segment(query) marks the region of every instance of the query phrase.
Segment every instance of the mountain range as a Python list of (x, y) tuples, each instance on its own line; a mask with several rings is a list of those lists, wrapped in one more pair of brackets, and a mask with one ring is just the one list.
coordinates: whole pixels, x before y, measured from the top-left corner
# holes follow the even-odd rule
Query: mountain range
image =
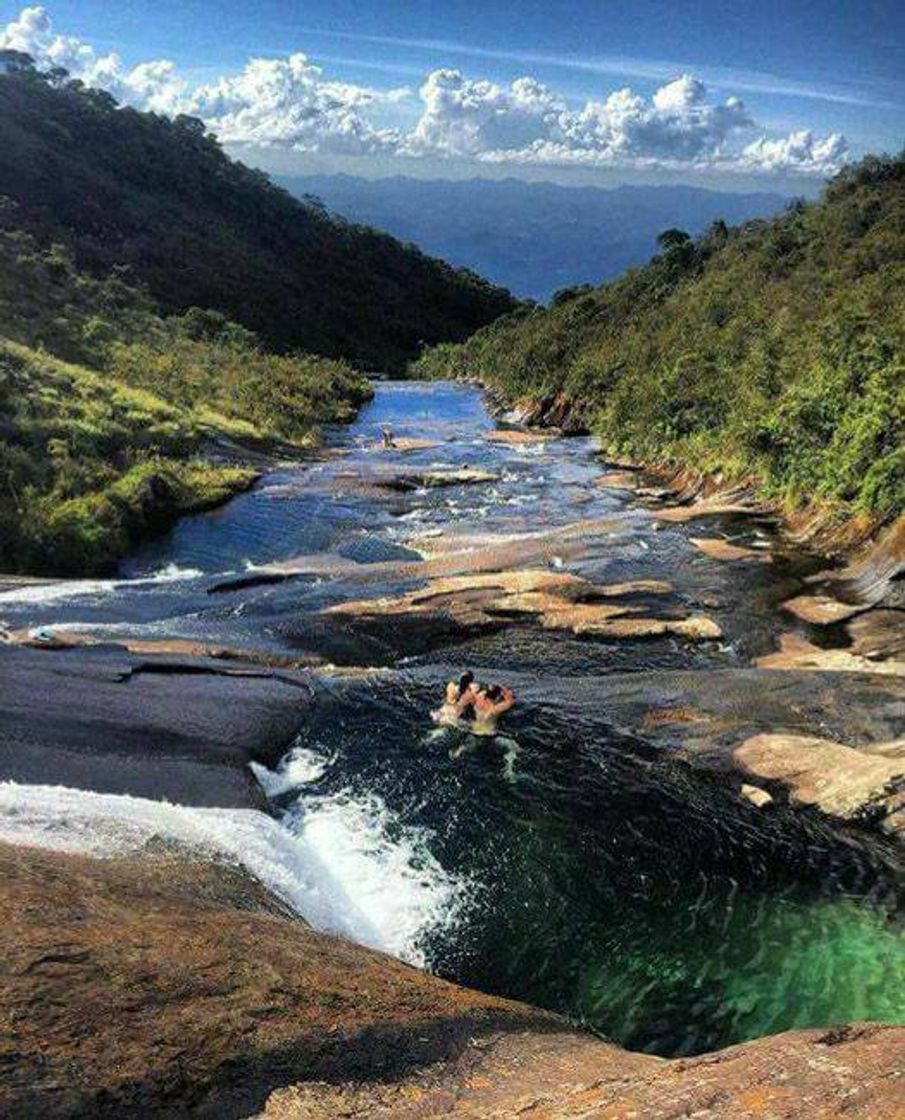
[(374, 226), (458, 266), (468, 267), (521, 297), (547, 301), (561, 287), (612, 280), (627, 268), (646, 263), (655, 252), (657, 234), (667, 227), (680, 227), (696, 237), (718, 218), (731, 225), (776, 213), (791, 200), (777, 193), (729, 193), (681, 185), (667, 186), (627, 185), (609, 189), (507, 179), (425, 180), (401, 176), (372, 180), (339, 174), (276, 178), (297, 196), (314, 196), (330, 210), (353, 222)]

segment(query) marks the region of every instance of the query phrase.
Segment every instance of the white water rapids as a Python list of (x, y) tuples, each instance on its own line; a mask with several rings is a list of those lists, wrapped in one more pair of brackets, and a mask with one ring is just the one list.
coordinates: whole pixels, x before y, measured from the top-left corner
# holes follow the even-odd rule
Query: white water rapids
[[(452, 920), (462, 894), (462, 885), (445, 873), (426, 848), (426, 837), (418, 829), (398, 827), (378, 796), (357, 797), (347, 792), (317, 799), (306, 797), (302, 788), (281, 822), (255, 810), (192, 808), (161, 801), (47, 785), (27, 785), (9, 781), (0, 783), (0, 841), (106, 858), (140, 853), (153, 841), (168, 842), (204, 858), (220, 858), (242, 868), (319, 930), (335, 933), (421, 966), (425, 961), (418, 942), (425, 931)], [(311, 752), (294, 751), (276, 773), (256, 767), (265, 790), (273, 794), (301, 786), (319, 771)]]

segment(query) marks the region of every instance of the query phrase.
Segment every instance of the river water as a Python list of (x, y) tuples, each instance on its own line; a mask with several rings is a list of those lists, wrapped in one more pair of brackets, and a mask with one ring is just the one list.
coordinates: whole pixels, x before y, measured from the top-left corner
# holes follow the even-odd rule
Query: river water
[[(779, 555), (774, 564), (726, 565), (701, 556), (687, 538), (717, 533), (758, 547), (768, 542), (761, 528), (714, 519), (703, 529), (656, 525), (627, 492), (596, 485), (604, 467), (587, 438), (506, 447), (483, 439), (494, 424), (477, 389), (389, 381), (351, 427), (330, 433), (328, 458), (270, 472), (254, 490), (212, 513), (190, 518), (128, 560), (118, 580), (24, 589), (0, 597), (0, 614), (13, 624), (84, 631), (99, 636), (181, 637), (290, 654), (313, 653), (343, 663), (390, 666), (394, 673), (324, 686), (320, 702), (300, 716), (298, 737), (276, 770), (254, 767), (273, 814), (180, 807), (126, 797), (8, 783), (0, 789), (0, 836), (107, 855), (166, 839), (240, 862), (314, 922), (463, 982), (558, 1010), (627, 1046), (667, 1055), (695, 1053), (778, 1030), (857, 1019), (902, 1020), (905, 1015), (902, 863), (889, 845), (777, 805), (765, 814), (741, 801), (721, 776), (692, 770), (669, 750), (612, 720), (598, 692), (605, 676), (741, 669), (790, 627), (777, 608), (810, 568), (807, 557)], [(319, 610), (344, 599), (394, 594), (414, 585), (383, 562), (408, 561), (441, 532), (504, 540), (584, 520), (602, 523), (588, 548), (558, 564), (598, 582), (656, 578), (673, 583), (672, 609), (714, 617), (725, 637), (705, 643), (584, 639), (521, 625), (438, 640), (427, 631), (363, 633), (323, 626)], [(458, 742), (433, 734), (429, 716), (447, 674), (471, 665), (486, 679), (512, 680), (522, 699), (501, 740), (458, 754)], [(398, 493), (373, 487), (375, 469), (477, 467), (498, 476), (491, 483)], [(310, 572), (286, 582), (215, 591), (266, 564), (308, 556)], [(387, 422), (397, 437), (431, 438), (438, 446), (404, 455), (374, 453), (374, 442)]]

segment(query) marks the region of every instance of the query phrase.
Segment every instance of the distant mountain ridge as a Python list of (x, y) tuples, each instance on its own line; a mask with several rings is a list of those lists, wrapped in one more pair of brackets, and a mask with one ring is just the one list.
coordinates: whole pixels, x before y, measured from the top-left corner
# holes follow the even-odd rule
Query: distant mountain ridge
[(546, 301), (560, 287), (611, 280), (630, 267), (646, 263), (656, 250), (656, 235), (665, 228), (677, 226), (696, 236), (720, 218), (731, 225), (776, 213), (790, 201), (786, 196), (764, 192), (735, 194), (688, 186), (622, 186), (610, 189), (529, 182), (513, 179), (423, 180), (402, 176), (373, 180), (341, 174), (275, 177), (296, 196), (313, 195), (339, 215), (380, 228), (456, 265), (469, 267), (520, 296)]
[(508, 292), (403, 245), (386, 234), (338, 221), (273, 185), (264, 174), (229, 158), (198, 119), (165, 117), (118, 106), (110, 94), (25, 68), (0, 73), (0, 226), (32, 235), (42, 248), (59, 242), (71, 252), (77, 268), (102, 277), (116, 267), (133, 283), (144, 284), (164, 312), (183, 312), (193, 305), (216, 310), (256, 332), (266, 346), (283, 350), (300, 348), (374, 369), (400, 369), (427, 342), (463, 338), (514, 306)]

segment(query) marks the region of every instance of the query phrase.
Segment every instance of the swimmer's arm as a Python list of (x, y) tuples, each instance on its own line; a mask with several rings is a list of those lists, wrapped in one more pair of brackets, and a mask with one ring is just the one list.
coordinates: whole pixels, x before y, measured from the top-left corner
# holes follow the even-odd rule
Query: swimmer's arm
[(502, 700), (494, 706), (493, 713), (496, 716), (503, 714), (513, 708), (516, 703), (516, 698), (510, 689), (503, 689), (504, 695)]
[(458, 714), (461, 714), (474, 704), (477, 694), (475, 687), (471, 684), (459, 698), (456, 706)]

